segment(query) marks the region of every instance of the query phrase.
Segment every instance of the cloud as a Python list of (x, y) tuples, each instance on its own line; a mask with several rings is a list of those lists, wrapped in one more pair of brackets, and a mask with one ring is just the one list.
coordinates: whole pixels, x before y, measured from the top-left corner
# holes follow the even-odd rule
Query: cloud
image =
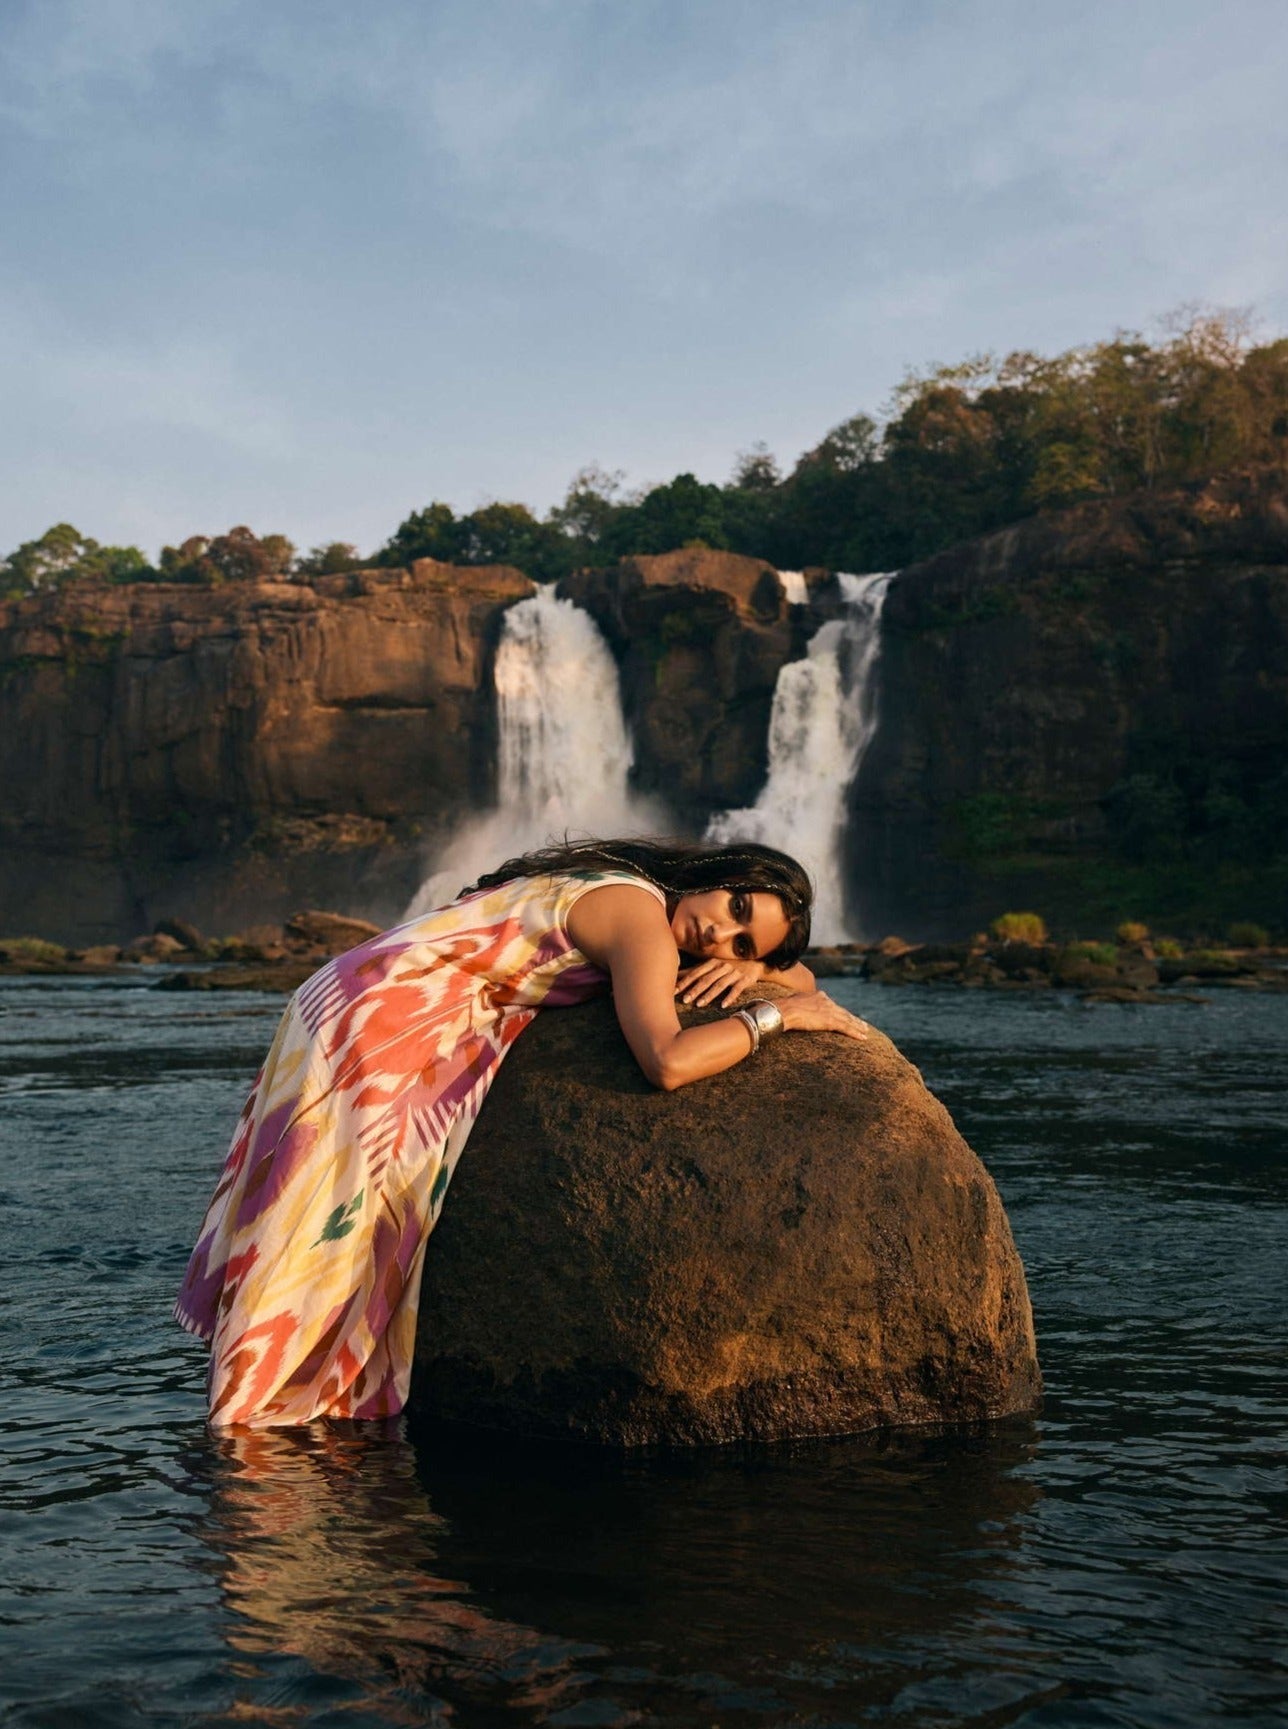
[[(1255, 300), (1272, 327), (1288, 322), (1288, 249), (1282, 192), (1288, 112), (1278, 90), (1288, 25), (1280, 0), (1230, 0), (1215, 23), (1208, 0), (1175, 0), (1165, 11), (1098, 0), (1073, 11), (1003, 0), (797, 0), (631, 0), (274, 0), (31, 0), (0, 15), (0, 218), (24, 242), (0, 262), (0, 301), (16, 310), (0, 359), (55, 446), (73, 441), (108, 497), (113, 403), (133, 428), (182, 427), (184, 471), (138, 440), (119, 496), (148, 497), (150, 518), (206, 521), (238, 485), (334, 532), (361, 539), (434, 494), (468, 504), (489, 493), (547, 503), (588, 458), (642, 473), (728, 472), (733, 451), (762, 436), (789, 458), (847, 413), (877, 406), (907, 365), (990, 347), (1062, 347), (1192, 300)], [(362, 492), (351, 528), (333, 520), (346, 458)], [(49, 469), (41, 499), (80, 488), (83, 462)]]

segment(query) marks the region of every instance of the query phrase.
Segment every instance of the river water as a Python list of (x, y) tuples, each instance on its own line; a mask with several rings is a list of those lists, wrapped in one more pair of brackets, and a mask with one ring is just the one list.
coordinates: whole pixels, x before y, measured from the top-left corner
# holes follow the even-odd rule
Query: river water
[(1285, 1645), (1288, 1382), (1288, 998), (1217, 992), (1208, 1007), (1090, 1008), (1066, 998), (836, 985), (914, 1058), (998, 1180), (1028, 1272), (1049, 1396), (1041, 1417), (981, 1431), (621, 1459), (360, 1425), (220, 1441), (202, 1423), (202, 1348), (168, 1321), (168, 1307), (245, 1088), (269, 1039), (280, 1001), (162, 995), (130, 981), (0, 981), (0, 1221), (3, 1225), (0, 1567), (0, 1695), (6, 1725), (83, 1725), (627, 1725), (1187, 1725), (1282, 1722), (1288, 1691)]

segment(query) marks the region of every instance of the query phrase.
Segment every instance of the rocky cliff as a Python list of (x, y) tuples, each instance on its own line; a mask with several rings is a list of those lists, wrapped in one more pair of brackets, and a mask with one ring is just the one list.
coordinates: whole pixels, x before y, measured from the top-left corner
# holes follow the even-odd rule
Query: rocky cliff
[(487, 800), (494, 759), (491, 659), (505, 607), (533, 590), (529, 579), (507, 568), (460, 570), (422, 560), (409, 571), (370, 571), (294, 584), (74, 586), (0, 609), (0, 925), (83, 943), (130, 936), (175, 913), (223, 930), (280, 917), (303, 904), (341, 904), (389, 921), (403, 908), (418, 879), (422, 851), (468, 807)]
[(1013, 905), (1034, 906), (1085, 931), (1123, 917), (1258, 918), (1274, 927), (1288, 925), (1288, 488), (1283, 474), (1230, 478), (1207, 487), (1085, 506), (981, 538), (903, 572), (888, 593), (880, 677), (881, 727), (852, 794), (848, 865), (867, 928), (924, 936), (959, 932)]
[[(333, 905), (388, 923), (402, 913), (438, 844), (465, 813), (487, 807), (494, 795), (496, 746), (492, 664), (504, 611), (534, 586), (511, 568), (457, 568), (423, 559), (406, 571), (368, 571), (287, 584), (73, 586), (0, 609), (0, 935), (27, 931), (78, 944), (127, 939), (176, 914), (219, 932), (282, 918), (303, 905)], [(764, 562), (697, 549), (578, 574), (565, 589), (597, 619), (621, 661), (627, 715), (636, 733), (640, 786), (663, 793), (682, 821), (698, 827), (711, 811), (752, 798), (763, 775), (769, 711), (778, 668), (808, 640), (808, 619), (793, 621), (778, 577)]]
[(669, 554), (628, 558), (613, 567), (575, 572), (559, 589), (593, 615), (621, 666), (624, 709), (636, 744), (637, 780), (641, 791), (661, 794), (689, 825), (699, 829), (713, 812), (752, 803), (764, 779), (769, 718), (778, 672), (784, 662), (802, 653), (816, 621), (788, 606), (778, 573), (763, 561), (701, 548), (687, 548)]
[[(961, 933), (1011, 906), (1031, 906), (1086, 935), (1125, 916), (1199, 918), (1203, 907), (1288, 927), (1288, 779), (1288, 480), (1263, 474), (1179, 493), (1080, 507), (971, 542), (903, 572), (889, 590), (880, 676), (880, 726), (851, 799), (848, 870), (866, 930), (921, 937)], [(223, 932), (322, 903), (386, 922), (402, 911), (436, 846), (463, 813), (490, 803), (496, 754), (492, 661), (504, 611), (533, 587), (514, 569), (461, 569), (424, 560), (407, 571), (371, 571), (281, 585), (72, 587), (0, 608), (0, 936), (26, 932), (78, 943), (127, 939), (176, 913)], [(681, 824), (698, 833), (712, 812), (753, 802), (765, 775), (768, 721), (778, 671), (841, 604), (835, 583), (809, 572), (810, 606), (789, 607), (778, 575), (761, 560), (691, 548), (574, 574), (562, 589), (594, 616), (619, 661), (640, 790), (662, 793)]]

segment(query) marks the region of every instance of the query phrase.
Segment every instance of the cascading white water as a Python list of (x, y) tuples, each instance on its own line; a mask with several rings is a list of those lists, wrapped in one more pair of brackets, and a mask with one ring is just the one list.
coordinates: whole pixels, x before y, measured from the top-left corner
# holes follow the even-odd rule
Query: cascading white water
[(785, 597), (789, 605), (809, 605), (808, 589), (803, 572), (797, 571), (780, 571), (778, 575)]
[(661, 831), (667, 826), (661, 806), (631, 794), (627, 783), (633, 756), (621, 706), (617, 666), (592, 617), (573, 602), (557, 598), (551, 585), (513, 606), (505, 613), (495, 664), (499, 736), (498, 809), (467, 822), (436, 861), (437, 867), (422, 885), (404, 916), (413, 917), (453, 898), (462, 887), (509, 857), (570, 834), (627, 835)]
[(887, 589), (894, 573), (837, 576), (846, 610), (842, 618), (823, 624), (811, 639), (804, 659), (788, 663), (779, 672), (771, 714), (766, 785), (752, 808), (723, 813), (710, 821), (706, 837), (719, 843), (748, 839), (775, 846), (797, 857), (813, 877), (816, 889), (813, 941), (824, 944), (853, 940), (845, 915), (841, 857), (848, 792), (875, 733), (878, 719), (874, 673), (880, 653), (880, 621)]

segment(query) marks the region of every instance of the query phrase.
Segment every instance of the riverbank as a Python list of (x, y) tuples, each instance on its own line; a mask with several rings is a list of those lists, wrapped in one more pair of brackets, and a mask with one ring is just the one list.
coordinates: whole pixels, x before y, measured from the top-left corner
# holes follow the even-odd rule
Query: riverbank
[(174, 990), (239, 990), (292, 991), (329, 959), (380, 933), (380, 925), (330, 912), (312, 910), (295, 914), (282, 925), (261, 925), (230, 936), (207, 937), (186, 920), (161, 920), (151, 935), (137, 938), (125, 945), (104, 944), (77, 949), (33, 937), (0, 938), (0, 976), (100, 976), (159, 969), (154, 988)]
[[(806, 959), (818, 978), (854, 978), (889, 986), (922, 985), (998, 991), (1067, 990), (1091, 1001), (1145, 1003), (1205, 1000), (1194, 992), (1218, 987), (1260, 991), (1288, 991), (1288, 947), (1266, 945), (1185, 946), (1175, 941), (1026, 941), (981, 934), (967, 941), (913, 944), (891, 935), (874, 944), (845, 944), (811, 950)], [(124, 945), (100, 945), (78, 949), (31, 937), (0, 938), (0, 976), (79, 975), (92, 976), (155, 969), (154, 988), (178, 991), (257, 990), (290, 993), (328, 959), (378, 934), (377, 924), (317, 910), (298, 913), (281, 926), (258, 926), (230, 936), (208, 938), (184, 920), (165, 920), (151, 934)]]
[(851, 944), (813, 951), (807, 961), (819, 978), (854, 977), (889, 986), (922, 985), (1000, 991), (1069, 990), (1090, 1001), (1149, 1003), (1206, 1000), (1192, 988), (1234, 988), (1257, 991), (1288, 991), (1288, 948), (1268, 946), (1186, 947), (1173, 941), (1156, 946), (1146, 939), (1130, 942), (1036, 942), (981, 936), (966, 942), (910, 944), (891, 936), (874, 945)]

